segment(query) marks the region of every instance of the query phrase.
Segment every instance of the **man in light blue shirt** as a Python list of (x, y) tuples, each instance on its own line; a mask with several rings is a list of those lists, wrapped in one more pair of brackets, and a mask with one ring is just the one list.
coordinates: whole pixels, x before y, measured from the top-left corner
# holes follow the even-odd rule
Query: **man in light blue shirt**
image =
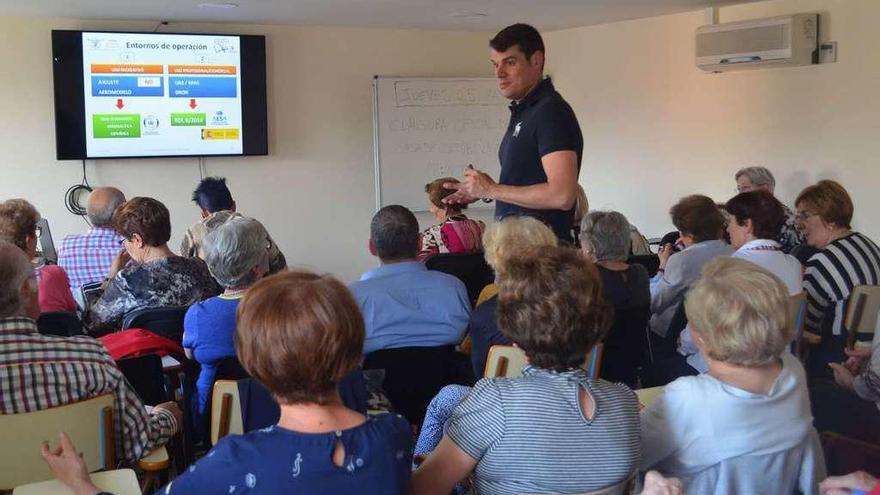
[(419, 248), (419, 225), (413, 213), (403, 206), (391, 205), (383, 208), (374, 215), (371, 223), (369, 247), (371, 254), (380, 258), (381, 266), (363, 274), (360, 281), (352, 283), (350, 287), (363, 313), (366, 332), (364, 355), (378, 350), (407, 347), (433, 347), (459, 344), (463, 338), (470, 316), (470, 304), (465, 286), (459, 279), (439, 271), (430, 271), (416, 259)]

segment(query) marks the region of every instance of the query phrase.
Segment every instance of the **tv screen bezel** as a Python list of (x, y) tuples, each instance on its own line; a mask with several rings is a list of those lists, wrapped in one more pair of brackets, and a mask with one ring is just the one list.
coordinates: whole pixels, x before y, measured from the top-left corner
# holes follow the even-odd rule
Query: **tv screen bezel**
[[(252, 35), (209, 33), (146, 32), (103, 30), (51, 30), (52, 42), (56, 152), (56, 160), (88, 160), (144, 158), (218, 157), (263, 156), (268, 155), (268, 133), (266, 59), (266, 37), (262, 35)], [(242, 153), (218, 154), (87, 156), (85, 118), (85, 93), (83, 71), (83, 33), (108, 33), (156, 35), (234, 36), (240, 38), (241, 56)]]

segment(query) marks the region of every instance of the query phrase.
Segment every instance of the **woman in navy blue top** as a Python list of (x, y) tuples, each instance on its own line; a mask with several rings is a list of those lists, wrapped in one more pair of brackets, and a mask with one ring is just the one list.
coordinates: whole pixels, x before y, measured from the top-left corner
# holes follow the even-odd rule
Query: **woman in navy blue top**
[[(336, 279), (307, 272), (284, 272), (262, 279), (248, 291), (239, 305), (237, 322), (236, 347), (240, 361), (247, 372), (265, 385), (280, 404), (281, 414), (277, 425), (241, 436), (226, 436), (204, 457), (157, 493), (173, 495), (188, 494), (404, 494), (408, 492), (412, 450), (411, 428), (400, 415), (385, 414), (368, 418), (344, 406), (337, 390), (338, 381), (359, 364), (363, 348), (364, 328), (362, 316), (348, 289)], [(74, 489), (77, 495), (93, 495), (101, 491), (92, 485), (78, 456), (62, 452), (44, 455), (56, 476)]]

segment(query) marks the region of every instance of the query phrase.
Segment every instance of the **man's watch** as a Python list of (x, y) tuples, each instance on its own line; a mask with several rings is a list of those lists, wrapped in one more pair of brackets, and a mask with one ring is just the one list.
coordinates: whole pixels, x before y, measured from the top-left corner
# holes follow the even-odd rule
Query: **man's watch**
[(484, 203), (490, 203), (494, 201), (493, 199), (489, 198), (480, 198), (480, 200)]

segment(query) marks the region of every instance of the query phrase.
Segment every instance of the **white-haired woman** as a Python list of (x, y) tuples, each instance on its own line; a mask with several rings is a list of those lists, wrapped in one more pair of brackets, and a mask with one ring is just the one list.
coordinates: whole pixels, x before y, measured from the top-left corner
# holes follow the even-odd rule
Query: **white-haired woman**
[(205, 259), (211, 274), (225, 290), (222, 294), (192, 305), (187, 312), (184, 323), (183, 346), (189, 355), (201, 364), (201, 371), (197, 382), (198, 400), (198, 414), (203, 415), (213, 383), (217, 364), (222, 359), (235, 356), (234, 337), (236, 326), (236, 311), (245, 291), (269, 271), (269, 235), (261, 223), (251, 218), (238, 216), (231, 218), (207, 236), (204, 243)]
[(785, 351), (792, 337), (788, 307), (789, 291), (779, 278), (753, 263), (741, 259), (721, 257), (705, 266), (703, 276), (688, 293), (685, 306), (694, 339), (709, 365), (709, 373), (678, 379), (667, 385), (658, 399), (641, 413), (642, 469), (655, 469), (682, 480), (687, 494), (730, 493), (817, 493), (818, 482), (824, 478), (824, 464), (812, 420), (804, 370), (797, 358)]

